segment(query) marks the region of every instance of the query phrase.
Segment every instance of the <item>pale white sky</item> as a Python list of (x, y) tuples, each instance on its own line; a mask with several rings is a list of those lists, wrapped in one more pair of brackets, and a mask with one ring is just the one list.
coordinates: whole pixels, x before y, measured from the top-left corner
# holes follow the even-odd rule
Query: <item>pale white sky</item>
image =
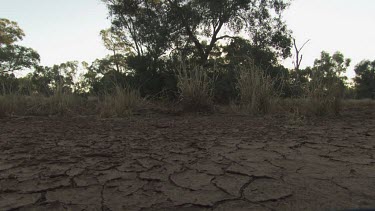
[[(41, 56), (41, 63), (46, 66), (73, 60), (90, 62), (107, 54), (107, 52), (103, 46), (99, 34), (100, 30), (110, 26), (110, 22), (107, 18), (107, 10), (104, 4), (99, 0), (0, 0), (0, 18), (5, 18), (17, 21), (26, 34), (22, 45), (34, 48)], [(313, 61), (318, 58), (322, 50), (332, 53), (339, 50), (347, 57), (353, 60), (348, 76), (353, 77), (353, 66), (364, 59), (375, 60), (375, 29), (373, 25), (375, 18), (375, 0), (293, 0), (292, 5), (284, 15), (286, 22), (300, 45), (310, 38), (310, 42), (303, 51), (304, 57), (302, 67), (313, 65)], [(291, 59), (282, 62), (286, 67), (293, 67)]]
[(44, 65), (52, 65), (74, 60), (91, 62), (97, 58), (101, 58), (105, 56), (107, 52), (103, 45), (99, 35), (100, 30), (110, 27), (110, 22), (107, 18), (107, 7), (99, 0), (0, 0), (0, 17), (16, 21), (25, 32), (26, 36), (21, 44), (33, 48), (41, 55), (41, 63)]
[[(375, 30), (374, 26), (375, 18), (375, 0), (294, 0), (291, 6), (284, 16), (290, 29), (293, 30), (293, 35), (301, 46), (306, 40), (311, 39), (302, 52), (304, 56), (301, 67), (312, 66), (315, 59), (320, 56), (320, 52), (324, 50), (332, 54), (337, 51), (342, 52), (346, 58), (352, 58), (352, 64), (347, 73), (350, 78), (355, 75), (353, 70), (355, 65), (364, 59), (375, 60)], [(292, 62), (289, 58), (284, 64), (286, 67), (293, 67)]]

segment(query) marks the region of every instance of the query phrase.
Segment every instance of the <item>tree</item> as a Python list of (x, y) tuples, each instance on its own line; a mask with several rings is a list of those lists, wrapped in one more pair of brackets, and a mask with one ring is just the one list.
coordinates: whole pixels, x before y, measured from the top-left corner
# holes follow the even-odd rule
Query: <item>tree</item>
[(356, 65), (355, 70), (356, 76), (354, 79), (356, 91), (359, 98), (370, 98), (375, 99), (375, 61), (371, 61), (365, 60)]
[(114, 65), (117, 72), (125, 72), (126, 70), (126, 64), (124, 64), (126, 54), (127, 55), (133, 55), (131, 51), (131, 45), (125, 38), (124, 34), (119, 31), (115, 31), (112, 29), (108, 29), (106, 30), (102, 30), (100, 33), (101, 37), (105, 47), (112, 52), (113, 55), (110, 56), (106, 56), (108, 57), (102, 60), (104, 61), (108, 61), (106, 63)]
[(31, 68), (38, 64), (40, 60), (40, 57), (38, 53), (34, 50), (33, 49), (17, 45), (7, 45), (3, 47), (0, 47), (0, 74), (10, 73), (27, 68)]
[(277, 56), (269, 47), (265, 48), (259, 48), (258, 46), (254, 46), (251, 42), (245, 39), (240, 38), (231, 40), (229, 45), (223, 47), (223, 53), (225, 54), (224, 59), (227, 64), (239, 65), (253, 63), (258, 66), (264, 70), (270, 70), (273, 66), (277, 66), (278, 64)]
[(297, 47), (296, 41), (297, 40), (293, 39), (293, 44), (295, 52), (295, 61), (293, 61), (294, 67), (295, 67), (294, 69), (297, 73), (298, 76), (298, 71), (300, 70), (300, 66), (303, 59), (303, 54), (302, 56), (301, 52), (305, 46), (310, 40), (307, 40), (301, 47)]
[(25, 35), (23, 31), (18, 25), (16, 22), (10, 21), (11, 20), (1, 18), (0, 21), (0, 47), (2, 47), (4, 45), (11, 45), (16, 42), (22, 40)]
[[(315, 60), (314, 65), (312, 68), (309, 67), (304, 70), (310, 73), (310, 80), (308, 86), (310, 95), (314, 96), (315, 100), (320, 104), (326, 101), (329, 104), (336, 108), (332, 110), (334, 110), (337, 114), (339, 110), (339, 103), (340, 99), (344, 97), (344, 95), (346, 88), (346, 83), (347, 77), (343, 75), (346, 71), (350, 65), (351, 59), (345, 59), (343, 54), (339, 52), (334, 53), (332, 56), (327, 52), (323, 51), (320, 58)], [(324, 106), (322, 111), (325, 112)], [(331, 102), (335, 102), (332, 105)]]
[(14, 73), (14, 71), (21, 70), (26, 68), (30, 68), (38, 64), (40, 60), (39, 54), (33, 49), (17, 45), (15, 43), (23, 39), (25, 35), (16, 22), (13, 22), (6, 19), (0, 19), (0, 74)]
[(58, 65), (55, 65), (51, 68), (53, 81), (52, 80), (52, 84), (51, 84), (55, 91), (61, 91), (65, 93), (72, 93), (74, 89), (74, 85), (75, 85), (74, 79), (78, 69), (78, 62), (76, 61), (67, 61), (69, 62), (62, 63)]
[(313, 68), (309, 68), (310, 70), (311, 77), (317, 77), (323, 80), (327, 81), (327, 83), (335, 79), (338, 79), (344, 86), (346, 79), (347, 81), (347, 77), (343, 75), (346, 71), (349, 66), (350, 66), (351, 60), (349, 59), (345, 59), (344, 55), (340, 52), (335, 52), (332, 56), (328, 53), (324, 51), (323, 51), (320, 58), (315, 60)]
[(269, 47), (279, 55), (284, 57), (289, 56), (291, 45), (290, 33), (287, 29), (285, 24), (282, 20), (281, 15), (289, 4), (287, 0), (175, 0), (103, 0), (107, 5), (113, 20), (112, 24), (114, 29), (121, 31), (125, 35), (123, 39), (127, 42), (138, 56), (150, 55), (155, 59), (172, 50), (179, 50), (185, 54), (193, 48), (193, 55), (200, 64), (205, 64), (220, 40), (237, 38), (240, 32), (246, 33), (253, 45), (260, 48)]
[(75, 89), (76, 84), (74, 80), (76, 76), (78, 69), (78, 62), (74, 61), (67, 61), (69, 62), (62, 63), (58, 65), (54, 65), (50, 67), (37, 66), (31, 77), (30, 77), (35, 90), (36, 91), (47, 96), (57, 92), (66, 93), (72, 93)]

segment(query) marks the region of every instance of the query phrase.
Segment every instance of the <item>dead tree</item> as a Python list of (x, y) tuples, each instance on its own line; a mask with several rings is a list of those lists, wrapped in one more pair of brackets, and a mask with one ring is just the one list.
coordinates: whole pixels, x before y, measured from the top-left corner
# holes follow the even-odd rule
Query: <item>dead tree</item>
[(296, 42), (295, 38), (294, 40), (293, 38), (293, 42), (296, 54), (296, 60), (297, 61), (293, 62), (295, 67), (295, 70), (298, 71), (300, 67), (301, 61), (302, 63), (303, 56), (304, 55), (300, 54), (305, 45), (311, 40), (307, 40), (302, 46), (303, 47), (298, 48)]
[(296, 42), (295, 38), (294, 40), (293, 38), (293, 43), (295, 51), (295, 61), (293, 62), (295, 71), (296, 71), (297, 77), (297, 81), (300, 81), (299, 72), (301, 63), (303, 59), (303, 55), (301, 53), (302, 50), (305, 46), (310, 40), (308, 40), (301, 46), (303, 47), (298, 48)]

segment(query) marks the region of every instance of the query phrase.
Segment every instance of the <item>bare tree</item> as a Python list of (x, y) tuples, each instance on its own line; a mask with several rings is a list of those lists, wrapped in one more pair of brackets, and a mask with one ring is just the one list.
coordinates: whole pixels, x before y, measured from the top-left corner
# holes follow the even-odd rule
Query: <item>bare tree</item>
[(295, 38), (294, 40), (293, 38), (293, 43), (295, 50), (296, 54), (295, 57), (296, 61), (294, 63), (293, 61), (295, 68), (295, 70), (298, 71), (300, 67), (301, 63), (303, 59), (303, 55), (301, 53), (302, 50), (305, 46), (310, 40), (310, 39), (305, 42), (302, 46), (303, 47), (298, 48), (296, 42)]
[(310, 39), (305, 42), (302, 46), (303, 47), (298, 48), (296, 43), (296, 39), (293, 39), (293, 43), (295, 51), (295, 61), (293, 62), (296, 74), (297, 74), (297, 82), (300, 82), (300, 76), (299, 72), (301, 63), (303, 59), (303, 55), (301, 53), (302, 50), (305, 46), (310, 40)]

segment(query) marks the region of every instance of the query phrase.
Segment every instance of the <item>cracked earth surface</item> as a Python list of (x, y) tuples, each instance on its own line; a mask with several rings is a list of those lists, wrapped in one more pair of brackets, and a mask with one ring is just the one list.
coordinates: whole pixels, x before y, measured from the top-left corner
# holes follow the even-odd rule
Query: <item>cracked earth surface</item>
[(204, 116), (141, 116), (130, 119), (100, 119), (93, 117), (61, 118), (31, 117), (0, 119), (0, 210), (216, 210), (320, 210), (350, 208), (364, 208), (375, 207), (375, 112), (371, 109), (346, 111), (342, 117), (331, 119), (326, 118), (311, 120), (297, 124), (284, 117), (254, 117), (222, 115)]

